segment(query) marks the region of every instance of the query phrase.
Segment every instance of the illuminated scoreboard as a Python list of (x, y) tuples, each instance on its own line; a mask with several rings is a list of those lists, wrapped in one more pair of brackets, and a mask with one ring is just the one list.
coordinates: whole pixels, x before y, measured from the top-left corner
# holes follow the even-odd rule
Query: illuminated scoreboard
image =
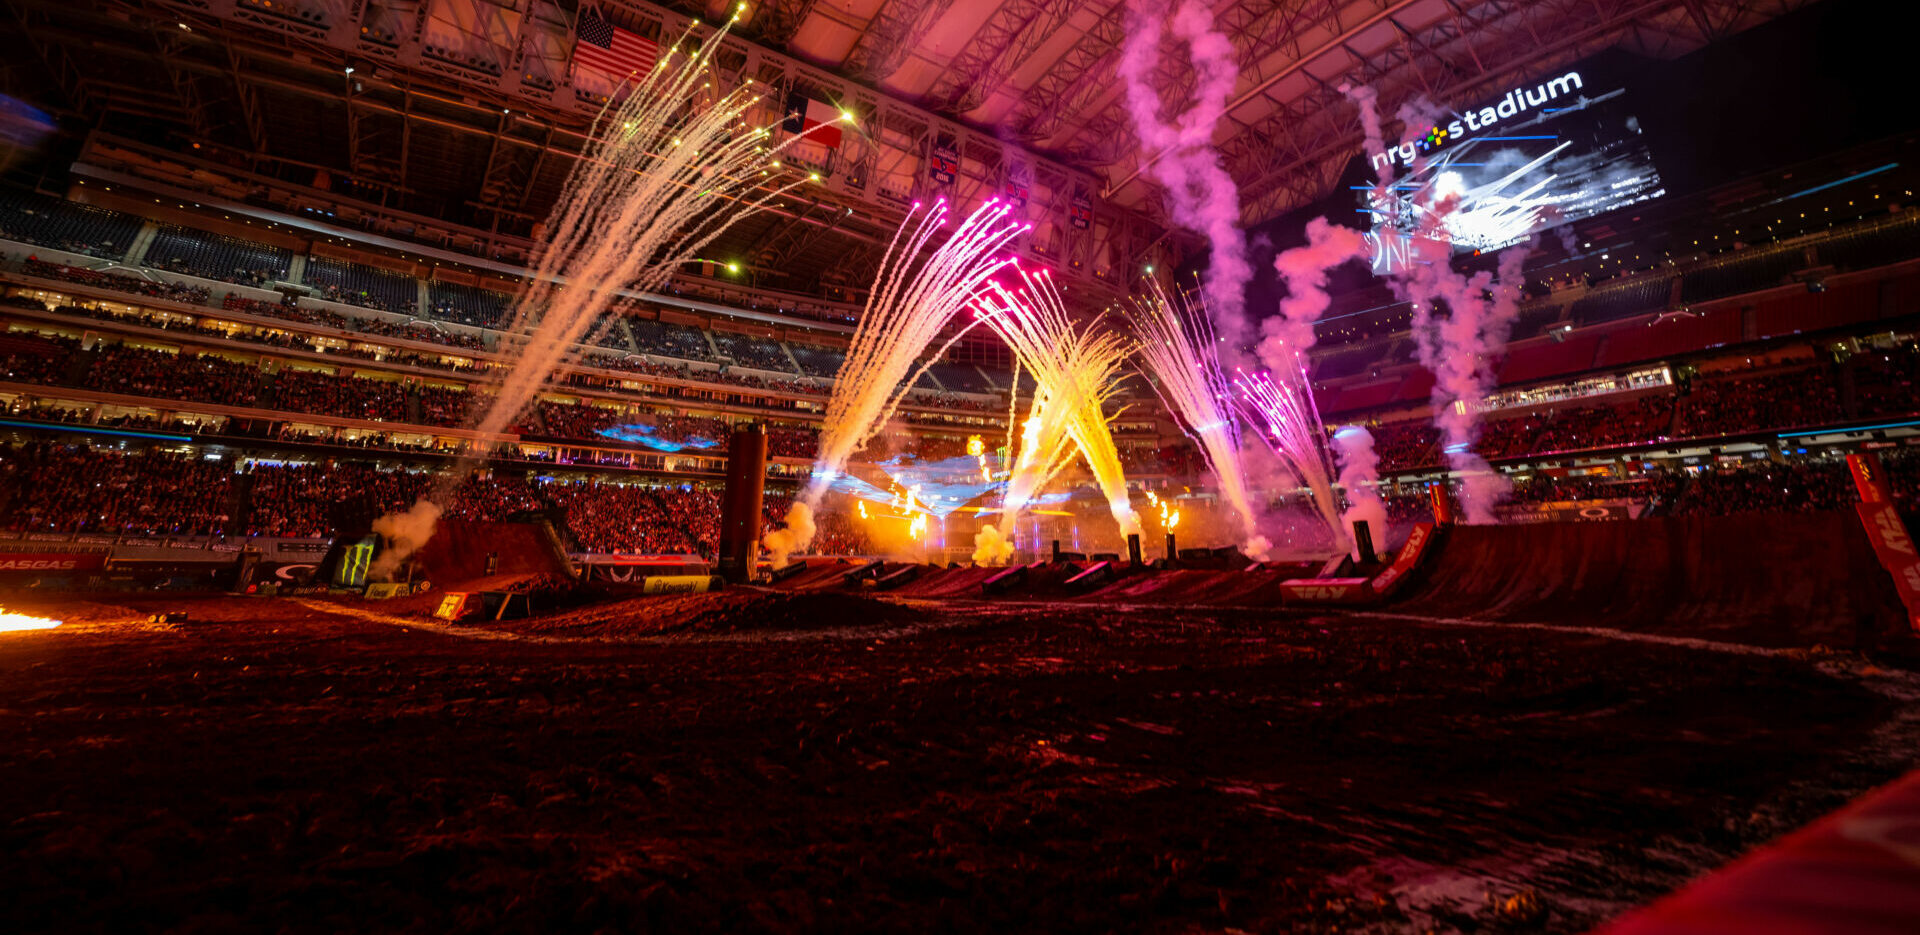
[(1596, 72), (1576, 70), (1553, 75), (1533, 85), (1510, 89), (1497, 99), (1409, 128), (1398, 146), (1366, 155), (1379, 185), (1355, 187), (1367, 217), (1376, 273), (1387, 273), (1417, 258), (1453, 250), (1493, 251), (1518, 242), (1536, 232), (1655, 198), (1666, 192), (1623, 84), (1601, 80)]

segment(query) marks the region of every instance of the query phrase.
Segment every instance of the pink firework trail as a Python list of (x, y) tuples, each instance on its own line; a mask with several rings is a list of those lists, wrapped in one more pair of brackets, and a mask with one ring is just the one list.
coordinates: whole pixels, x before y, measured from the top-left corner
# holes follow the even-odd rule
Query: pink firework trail
[(1255, 560), (1264, 560), (1271, 544), (1258, 533), (1241, 450), (1240, 427), (1233, 411), (1232, 387), (1214, 350), (1219, 346), (1203, 299), (1196, 308), (1181, 293), (1170, 294), (1150, 279), (1150, 293), (1131, 298), (1128, 314), (1140, 343), (1137, 353), (1155, 390), (1168, 410), (1177, 414), (1187, 435), (1197, 443), (1216, 479), (1222, 498), (1240, 516), (1243, 552)]
[(1272, 452), (1291, 470), (1295, 478), (1311, 492), (1314, 506), (1338, 542), (1345, 544), (1345, 535), (1331, 486), (1332, 473), (1319, 414), (1308, 385), (1303, 365), (1295, 364), (1292, 370), (1279, 374), (1237, 372), (1233, 380), (1241, 413)]

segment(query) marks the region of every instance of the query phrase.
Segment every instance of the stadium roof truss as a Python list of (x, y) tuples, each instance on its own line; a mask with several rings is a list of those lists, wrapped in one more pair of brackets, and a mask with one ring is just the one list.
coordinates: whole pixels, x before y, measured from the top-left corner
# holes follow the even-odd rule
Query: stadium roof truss
[[(573, 26), (586, 10), (636, 34), (670, 42), (695, 18), (718, 19), (725, 4), (694, 0), (659, 6), (634, 0), (316, 0), (3, 0), (12, 23), (5, 90), (26, 100), (65, 99), (72, 112), (123, 138), (170, 140), (181, 155), (243, 156), (249, 170), (283, 180), (308, 172), (366, 201), (508, 236), (523, 236), (554, 200), (608, 87), (574, 73)], [(720, 247), (771, 277), (790, 269), (853, 269), (882, 243), (909, 201), (942, 193), (964, 205), (1011, 192), (1025, 193), (1034, 230), (1021, 251), (1082, 281), (1114, 287), (1174, 249), (1156, 188), (1131, 131), (1115, 70), (1125, 32), (1126, 0), (771, 0), (753, 7), (718, 59), (725, 72), (770, 83), (768, 121), (794, 90), (854, 112), (859, 126), (836, 151), (821, 146), (797, 159), (826, 177), (809, 195), (735, 229)], [(1376, 88), (1384, 114), (1416, 95), (1454, 105), (1609, 47), (1671, 57), (1793, 9), (1806, 0), (1224, 0), (1211, 5), (1235, 52), (1241, 76), (1214, 140), (1242, 192), (1244, 220), (1262, 220), (1325, 195), (1361, 143), (1357, 113), (1337, 89), (1361, 81)], [(1185, 101), (1195, 79), (1182, 50), (1163, 48), (1155, 79), (1165, 101)], [(936, 158), (958, 163), (951, 184), (934, 179)]]

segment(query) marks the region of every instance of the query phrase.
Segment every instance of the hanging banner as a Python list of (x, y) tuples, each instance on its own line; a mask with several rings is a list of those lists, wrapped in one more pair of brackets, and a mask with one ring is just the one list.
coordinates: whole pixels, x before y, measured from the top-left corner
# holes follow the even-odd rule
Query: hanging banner
[(957, 179), (959, 172), (959, 155), (955, 139), (948, 134), (939, 134), (936, 138), (931, 152), (929, 173), (931, 178), (936, 182), (943, 185), (953, 185)]
[(1070, 222), (1073, 228), (1085, 231), (1091, 227), (1093, 215), (1091, 201), (1083, 191), (1076, 191), (1070, 202)]
[(1598, 500), (1559, 501), (1519, 504), (1501, 504), (1495, 508), (1495, 514), (1502, 523), (1587, 522), (1634, 519), (1643, 514), (1647, 506), (1646, 502), (1623, 498)]
[(1009, 164), (1005, 185), (1005, 195), (1018, 209), (1023, 210), (1027, 207), (1030, 198), (1032, 181), (1032, 167), (1019, 161)]

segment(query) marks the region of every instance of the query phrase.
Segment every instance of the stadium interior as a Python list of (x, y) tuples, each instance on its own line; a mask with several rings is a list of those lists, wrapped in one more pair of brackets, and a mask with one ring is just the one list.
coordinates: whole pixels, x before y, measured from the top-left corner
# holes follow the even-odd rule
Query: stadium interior
[[(1920, 529), (1920, 128), (1911, 105), (1880, 100), (1912, 29), (1869, 1), (1045, 0), (712, 3), (705, 0), (3, 0), (10, 22), (0, 77), (0, 605), (69, 622), (41, 637), (0, 633), (0, 795), (0, 875), (26, 930), (587, 929), (1510, 932), (1918, 931), (1909, 775), (1890, 806), (1858, 797), (1915, 766), (1916, 606), (1877, 529)], [(848, 441), (844, 421), (895, 288), (883, 274), (933, 204), (1012, 211), (999, 279), (1043, 269), (1073, 323), (1132, 336), (1143, 289), (1205, 294), (1206, 351), (1264, 368), (1284, 309), (1325, 288), (1294, 340), (1320, 485), (1248, 415), (1245, 510), (1169, 374), (1130, 361), (1097, 404), (1119, 492), (1094, 446), (1036, 488), (1026, 516), (1001, 501), (1059, 389), (1001, 330), (978, 293), (889, 370), (886, 413)], [(644, 72), (706, 55), (711, 82), (765, 86), (734, 122), (775, 127), (789, 184), (664, 267), (613, 283), (593, 308), (556, 246), (614, 214), (568, 214)], [(1874, 909), (1833, 916), (1816, 895), (1747, 917), (1768, 882), (1817, 895), (1804, 851), (1889, 808), (1908, 823), (1879, 895), (1850, 874), (1836, 888)], [(1581, 188), (1478, 247), (1395, 215), (1395, 196), (1437, 216), (1511, 223), (1501, 140), (1547, 168), (1532, 193)], [(431, 500), (442, 527), (377, 602), (358, 552), (401, 552), (388, 522)], [(1216, 119), (1162, 144), (1143, 123), (1220, 84), (1202, 50), (1225, 62)], [(1355, 531), (1358, 490), (1335, 432), (1370, 435), (1375, 518)], [(1318, 249), (1328, 220), (1360, 242), (1300, 286), (1286, 260)], [(1568, 73), (1585, 83), (1523, 124), (1501, 107)], [(1442, 333), (1484, 297), (1499, 336), (1461, 349)], [(580, 312), (522, 404), (515, 387), (551, 324)], [(1375, 179), (1382, 120), (1423, 168)], [(495, 594), (493, 621), (434, 616), (454, 594)], [(342, 710), (313, 723), (293, 698), (339, 681)], [(640, 597), (652, 577), (701, 581), (699, 596)], [(1249, 270), (1222, 301), (1228, 230)], [(1503, 137), (1445, 129), (1486, 105)], [(1422, 265), (1473, 285), (1453, 294), (1414, 285)], [(1378, 806), (1431, 768), (1430, 797)], [(157, 790), (185, 782), (219, 805), (182, 805)], [(1012, 558), (985, 559), (999, 509)], [(1872, 484), (1895, 519), (1861, 525)], [(311, 730), (315, 764), (275, 735)], [(249, 781), (235, 749), (273, 759)], [(1472, 189), (1433, 209), (1433, 183)], [(206, 763), (167, 767), (169, 742)]]

